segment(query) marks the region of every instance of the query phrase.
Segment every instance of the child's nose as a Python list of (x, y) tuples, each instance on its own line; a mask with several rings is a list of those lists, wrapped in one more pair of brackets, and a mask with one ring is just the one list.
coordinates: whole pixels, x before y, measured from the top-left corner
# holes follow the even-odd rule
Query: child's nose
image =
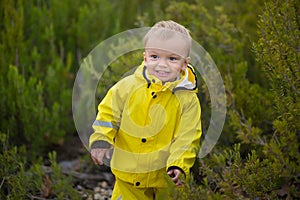
[(163, 66), (166, 67), (167, 65), (167, 60), (165, 58), (161, 58), (160, 60), (159, 58), (159, 64), (158, 62), (159, 66)]

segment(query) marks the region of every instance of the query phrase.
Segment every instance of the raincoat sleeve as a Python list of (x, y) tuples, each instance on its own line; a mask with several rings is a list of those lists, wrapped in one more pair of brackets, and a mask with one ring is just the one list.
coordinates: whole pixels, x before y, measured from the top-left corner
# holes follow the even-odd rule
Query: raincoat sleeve
[(91, 135), (89, 139), (89, 148), (109, 148), (111, 143), (113, 145), (115, 136), (119, 128), (120, 121), (120, 117), (122, 112), (123, 104), (123, 97), (120, 93), (119, 85), (117, 84), (109, 90), (104, 98), (98, 106), (98, 111), (96, 119), (93, 124), (94, 131)]
[(201, 110), (199, 101), (195, 93), (192, 99), (188, 100), (190, 101), (183, 106), (182, 114), (178, 128), (176, 131), (174, 139), (170, 149), (170, 155), (167, 162), (167, 170), (174, 168), (180, 168), (185, 174), (188, 179), (190, 175), (190, 169), (193, 165), (198, 154), (200, 142), (200, 138), (202, 133), (201, 126)]

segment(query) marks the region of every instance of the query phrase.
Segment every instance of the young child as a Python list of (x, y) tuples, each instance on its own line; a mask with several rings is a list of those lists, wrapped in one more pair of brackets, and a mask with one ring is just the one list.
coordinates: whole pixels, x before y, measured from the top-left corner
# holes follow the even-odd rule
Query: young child
[(191, 38), (188, 29), (173, 21), (160, 21), (154, 25), (144, 37), (144, 60), (133, 74), (121, 80), (112, 87), (99, 105), (96, 119), (93, 125), (94, 132), (90, 137), (91, 156), (95, 164), (103, 165), (103, 159), (110, 159), (110, 153), (112, 146), (114, 150), (111, 160), (111, 169), (116, 179), (112, 199), (138, 200), (157, 199), (170, 199), (170, 185), (180, 187), (190, 175), (190, 170), (196, 158), (199, 147), (201, 132), (201, 125), (200, 116), (201, 112), (200, 105), (197, 95), (197, 87), (196, 76), (192, 68), (189, 64), (190, 58)]

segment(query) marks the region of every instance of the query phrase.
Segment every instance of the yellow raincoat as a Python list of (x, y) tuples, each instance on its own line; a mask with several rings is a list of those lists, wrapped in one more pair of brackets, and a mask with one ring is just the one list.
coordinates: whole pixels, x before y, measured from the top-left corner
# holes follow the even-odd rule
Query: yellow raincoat
[(94, 132), (90, 137), (89, 145), (93, 149), (99, 141), (105, 141), (113, 145), (114, 151), (111, 162), (111, 169), (115, 176), (122, 181), (130, 183), (137, 187), (143, 188), (148, 187), (167, 187), (167, 183), (164, 178), (167, 170), (171, 167), (179, 167), (187, 177), (189, 177), (190, 169), (194, 163), (199, 147), (201, 132), (201, 126), (200, 115), (201, 113), (200, 104), (196, 94), (197, 88), (196, 77), (192, 68), (188, 66), (180, 79), (174, 82), (167, 82), (163, 84), (160, 80), (153, 76), (148, 74), (143, 62), (133, 74), (121, 80), (112, 87), (99, 105), (96, 119), (93, 125)]

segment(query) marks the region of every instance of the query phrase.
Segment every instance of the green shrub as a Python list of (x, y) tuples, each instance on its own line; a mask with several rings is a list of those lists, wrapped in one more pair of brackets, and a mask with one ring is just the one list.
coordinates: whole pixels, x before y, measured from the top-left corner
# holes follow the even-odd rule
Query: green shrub
[[(54, 172), (51, 176), (43, 172), (41, 160), (37, 159), (35, 164), (30, 167), (31, 162), (27, 160), (28, 154), (32, 157), (43, 154), (48, 145), (63, 143), (64, 138), (75, 132), (71, 114), (71, 94), (74, 75), (82, 58), (95, 46), (97, 42), (123, 30), (137, 26), (151, 26), (154, 22), (164, 19), (172, 19), (188, 27), (191, 31), (193, 38), (197, 41), (210, 53), (221, 73), (226, 88), (228, 113), (221, 138), (211, 154), (200, 161), (199, 170), (194, 172), (198, 184), (192, 182), (176, 194), (177, 199), (271, 199), (291, 199), (299, 197), (299, 168), (300, 164), (299, 147), (300, 114), (299, 87), (299, 2), (292, 0), (263, 3), (257, 0), (236, 1), (226, 2), (222, 1), (194, 0), (181, 2), (156, 0), (147, 2), (136, 0), (128, 2), (101, 0), (83, 1), (60, 0), (46, 1), (2, 0), (0, 4), (0, 24), (1, 28), (0, 41), (0, 131), (8, 134), (1, 134), (2, 146), (0, 160), (2, 165), (0, 177), (1, 198), (19, 199), (30, 198), (30, 195), (43, 196), (41, 187), (50, 181), (51, 191), (48, 195), (54, 198), (77, 197), (70, 184), (70, 180), (62, 175), (55, 163), (55, 153), (49, 154)], [(96, 96), (97, 100), (101, 99), (109, 86), (120, 78), (119, 74), (138, 64), (142, 52), (134, 52), (115, 60), (103, 75)], [(204, 135), (210, 120), (210, 98), (206, 86), (201, 83), (199, 96), (202, 106)], [(256, 15), (264, 10), (259, 19)], [(254, 54), (250, 51), (252, 42)]]
[[(7, 77), (0, 76), (0, 94), (4, 96), (1, 99), (1, 117), (0, 126), (3, 131), (7, 131), (9, 134), (9, 139), (17, 145), (26, 144), (34, 150), (37, 150), (45, 148), (52, 143), (56, 143), (65, 135), (65, 131), (61, 126), (61, 122), (65, 121), (61, 104), (56, 101), (53, 104), (47, 105), (44, 98), (45, 92), (45, 83), (32, 76), (27, 80), (23, 77), (15, 66), (10, 66)], [(56, 89), (60, 87), (57, 86)]]
[[(136, 13), (142, 14), (152, 2), (145, 2), (141, 4), (140, 0), (132, 0), (130, 4), (126, 2), (101, 0), (86, 1), (82, 0), (74, 1), (69, 0), (65, 1), (56, 0), (50, 1), (29, 1), (19, 0), (13, 1), (5, 0), (0, 2), (0, 24), (1, 28), (0, 41), (0, 93), (1, 97), (0, 104), (0, 131), (9, 133), (12, 144), (25, 144), (33, 150), (26, 153), (37, 152), (44, 153), (44, 149), (54, 144), (63, 144), (64, 139), (69, 135), (75, 133), (75, 127), (73, 123), (71, 97), (74, 78), (82, 59), (100, 41), (127, 28), (134, 28)], [(110, 17), (113, 13), (114, 17)]]
[(0, 133), (1, 145), (1, 151), (3, 152), (0, 156), (1, 167), (0, 172), (1, 181), (0, 186), (0, 199), (28, 199), (45, 198), (68, 199), (80, 199), (80, 194), (71, 186), (73, 185), (71, 177), (65, 176), (56, 162), (56, 151), (48, 154), (51, 165), (50, 167), (44, 166), (41, 159), (37, 159), (34, 164), (30, 163), (27, 159), (25, 146), (8, 148), (7, 135), (3, 133)]
[[(231, 17), (238, 15), (246, 17), (244, 23), (248, 20), (251, 14), (260, 12), (258, 8), (252, 6), (259, 2), (252, 2), (248, 9), (253, 9), (248, 13), (230, 13), (234, 8), (225, 9), (227, 5), (217, 1), (217, 6), (213, 5), (208, 6), (208, 1), (197, 1), (193, 3), (174, 2), (167, 7), (165, 18), (169, 18), (189, 27), (195, 40), (200, 42), (211, 55), (223, 76), (226, 89), (228, 104), (228, 115), (219, 144), (214, 149), (208, 157), (200, 161), (199, 173), (195, 175), (200, 178), (200, 188), (192, 184), (189, 186), (192, 190), (187, 189), (187, 193), (183, 192), (183, 198), (192, 198), (194, 192), (205, 198), (218, 199), (275, 199), (296, 198), (299, 194), (299, 155), (299, 101), (299, 31), (298, 27), (299, 21), (299, 5), (298, 1), (270, 2), (266, 3), (263, 8), (264, 12), (258, 21), (259, 35), (253, 35), (255, 26), (247, 29), (248, 24), (242, 24), (244, 19)], [(249, 39), (258, 39), (254, 46), (255, 55), (250, 53)], [(208, 125), (207, 113), (203, 112), (204, 128)], [(203, 92), (202, 98), (210, 98), (205, 86)], [(202, 103), (202, 108), (205, 112), (209, 106)], [(201, 102), (209, 102), (209, 100), (199, 98)], [(233, 6), (243, 6), (236, 0), (237, 5), (229, 4)], [(230, 14), (231, 18), (225, 14)], [(244, 37), (248, 33), (253, 33)]]

